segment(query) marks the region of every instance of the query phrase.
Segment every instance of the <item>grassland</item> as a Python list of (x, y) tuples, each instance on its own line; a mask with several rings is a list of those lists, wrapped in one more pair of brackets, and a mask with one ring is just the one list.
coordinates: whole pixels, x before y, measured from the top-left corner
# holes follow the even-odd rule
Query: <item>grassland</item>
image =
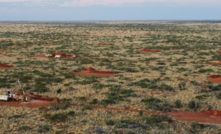
[[(217, 52), (221, 50), (221, 23), (150, 22), (123, 22), (63, 23), (33, 23), (0, 23), (0, 63), (14, 66), (14, 68), (0, 70), (0, 94), (5, 94), (5, 90), (10, 89), (17, 92), (19, 88), (16, 83), (17, 78), (23, 82), (25, 90), (44, 96), (51, 98), (57, 97), (59, 101), (55, 103), (48, 109), (31, 109), (23, 107), (15, 107), (1, 106), (0, 121), (0, 133), (82, 133), (114, 133), (118, 134), (123, 133), (132, 134), (149, 133), (153, 134), (164, 133), (220, 133), (221, 129), (219, 125), (205, 125), (194, 122), (186, 122), (174, 119), (171, 124), (171, 120), (168, 116), (163, 118), (142, 114), (143, 110), (164, 112), (177, 111), (182, 111), (199, 112), (207, 110), (221, 110), (221, 85), (209, 83), (207, 81), (210, 75), (219, 75), (221, 70), (219, 65), (208, 65), (204, 63), (221, 61), (221, 55)], [(117, 74), (113, 77), (91, 77), (70, 75), (69, 72), (82, 71), (89, 67), (92, 67), (97, 70), (112, 71)], [(33, 56), (52, 53), (52, 47), (58, 52), (69, 54), (77, 54), (81, 58), (73, 59), (36, 58)], [(97, 109), (90, 109), (90, 106), (139, 110), (139, 113), (115, 111), (108, 111)], [(136, 51), (144, 49), (144, 48), (163, 51), (160, 53), (140, 53)], [(110, 46), (104, 46), (94, 45), (99, 43), (114, 44)], [(69, 104), (77, 105), (81, 107), (70, 107)], [(65, 104), (67, 105), (59, 105), (59, 103)]]

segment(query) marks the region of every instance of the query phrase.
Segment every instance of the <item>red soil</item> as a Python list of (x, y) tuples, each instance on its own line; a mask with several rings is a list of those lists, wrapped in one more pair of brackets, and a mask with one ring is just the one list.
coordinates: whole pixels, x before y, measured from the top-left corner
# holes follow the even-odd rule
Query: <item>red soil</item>
[(216, 83), (218, 83), (216, 84), (221, 83), (221, 77), (218, 75), (211, 75), (209, 80), (207, 81), (209, 82)]
[(214, 65), (221, 65), (221, 61), (220, 61), (216, 63), (214, 62), (210, 62), (205, 64)]
[[(56, 98), (46, 98), (42, 96), (38, 95), (36, 95), (32, 93), (26, 91), (26, 94), (30, 97), (30, 101), (28, 102), (11, 101), (5, 102), (4, 101), (0, 101), (0, 106), (7, 106), (22, 107), (36, 108), (45, 107), (49, 107), (51, 103), (51, 102), (56, 101)], [(16, 92), (17, 95), (23, 95), (23, 93), (21, 90), (20, 92)]]
[(1, 40), (1, 42), (9, 42), (6, 40)]
[(90, 34), (90, 32), (86, 32), (85, 34)]
[(116, 74), (114, 72), (108, 71), (98, 71), (92, 68), (88, 68), (84, 71), (71, 73), (72, 74), (78, 75), (91, 76), (98, 76), (102, 77), (109, 76), (113, 76)]
[(221, 54), (221, 51), (217, 52), (220, 54)]
[(221, 84), (221, 77), (217, 77), (219, 78), (211, 78), (207, 81), (209, 82), (219, 84)]
[(213, 79), (218, 78), (220, 78), (220, 76), (218, 75), (210, 75), (209, 77)]
[(4, 65), (0, 63), (0, 69), (5, 69), (14, 67), (11, 65)]
[(151, 35), (151, 33), (147, 33), (144, 35)]
[(146, 53), (154, 53), (161, 52), (163, 51), (155, 50), (144, 49), (137, 52)]
[(93, 45), (97, 45), (106, 46), (113, 45), (115, 44), (110, 44), (98, 43), (100, 44), (95, 44)]

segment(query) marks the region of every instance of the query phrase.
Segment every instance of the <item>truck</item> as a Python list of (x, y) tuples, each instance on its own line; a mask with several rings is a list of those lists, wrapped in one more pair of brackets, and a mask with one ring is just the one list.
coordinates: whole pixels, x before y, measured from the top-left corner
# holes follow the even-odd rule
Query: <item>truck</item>
[(25, 101), (25, 102), (29, 101), (29, 95), (28, 97), (25, 91), (24, 92), (23, 86), (18, 79), (18, 84), (19, 84), (22, 90), (23, 94), (24, 95), (18, 95), (15, 93), (14, 93), (10, 90), (6, 90), (6, 94), (4, 95), (0, 95), (0, 101)]

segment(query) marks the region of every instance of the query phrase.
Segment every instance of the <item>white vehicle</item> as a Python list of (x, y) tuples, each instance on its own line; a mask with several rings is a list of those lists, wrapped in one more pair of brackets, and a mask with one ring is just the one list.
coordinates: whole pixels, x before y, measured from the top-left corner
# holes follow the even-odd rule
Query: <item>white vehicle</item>
[(61, 55), (55, 55), (55, 58), (61, 58)]

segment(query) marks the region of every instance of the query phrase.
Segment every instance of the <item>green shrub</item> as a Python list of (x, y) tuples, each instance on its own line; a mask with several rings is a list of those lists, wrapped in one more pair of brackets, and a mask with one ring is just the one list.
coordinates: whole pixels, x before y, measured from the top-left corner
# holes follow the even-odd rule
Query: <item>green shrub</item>
[(26, 131), (30, 130), (30, 127), (26, 126), (20, 126), (18, 130), (19, 131)]
[(97, 99), (93, 99), (90, 103), (91, 104), (97, 104), (98, 102), (98, 100)]
[(57, 114), (52, 115), (48, 114), (44, 114), (44, 117), (51, 122), (63, 122), (67, 120), (68, 118), (67, 114), (63, 113), (59, 113)]
[(216, 96), (218, 99), (221, 99), (221, 92), (218, 92)]
[(43, 125), (41, 129), (40, 127), (38, 130), (38, 133), (41, 133), (46, 132), (50, 130), (50, 127), (47, 125)]
[(116, 123), (112, 120), (109, 120), (105, 121), (107, 125), (114, 125)]
[(58, 94), (61, 93), (61, 89), (58, 89), (57, 92)]
[(70, 111), (66, 114), (69, 116), (74, 116), (75, 114), (75, 112), (74, 111)]
[(191, 122), (190, 125), (192, 130), (195, 131), (198, 129), (199, 129), (200, 126), (198, 122), (194, 121), (195, 122)]
[(191, 109), (195, 109), (199, 108), (199, 103), (193, 100), (190, 100), (188, 103), (188, 107)]
[(174, 103), (176, 108), (181, 108), (182, 107), (182, 103), (181, 100), (176, 100)]

